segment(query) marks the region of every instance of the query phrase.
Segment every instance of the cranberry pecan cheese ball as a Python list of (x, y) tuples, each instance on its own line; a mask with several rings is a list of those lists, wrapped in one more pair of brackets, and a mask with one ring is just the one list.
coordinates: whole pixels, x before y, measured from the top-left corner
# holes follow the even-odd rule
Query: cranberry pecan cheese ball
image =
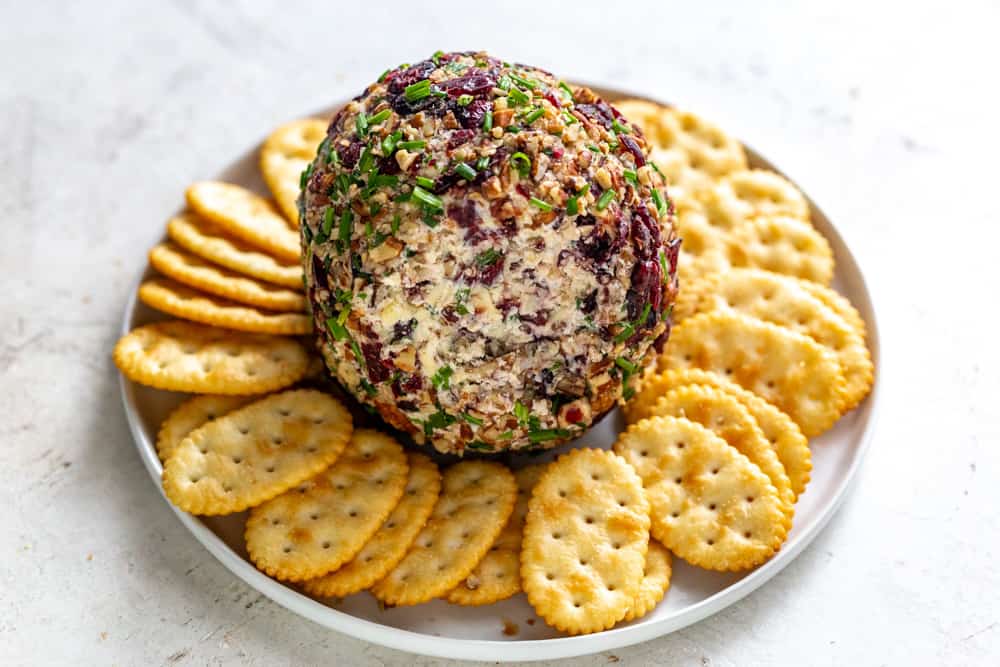
[(647, 159), (647, 144), (640, 131), (591, 90), (571, 86), (536, 68), (503, 62), (484, 53), (437, 53), (428, 60), (390, 70), (336, 114), (314, 161), (303, 174), (300, 213), (306, 283), (324, 360), (336, 380), (395, 427), (445, 453), (486, 452), (549, 447), (577, 437), (629, 393), (628, 383), (667, 336), (674, 293), (678, 245), (662, 177)]

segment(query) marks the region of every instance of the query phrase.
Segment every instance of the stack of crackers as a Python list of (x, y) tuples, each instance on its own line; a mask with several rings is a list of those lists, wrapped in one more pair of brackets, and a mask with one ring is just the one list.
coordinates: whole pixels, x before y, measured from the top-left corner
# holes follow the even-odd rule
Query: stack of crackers
[(617, 106), (650, 137), (653, 162), (666, 174), (683, 239), (680, 263), (682, 286), (669, 343), (622, 408), (629, 425), (609, 450), (574, 449), (550, 463), (512, 469), (497, 461), (462, 461), (444, 468), (379, 431), (355, 428), (349, 409), (330, 394), (298, 384), (320, 363), (301, 337), (312, 329), (302, 286), (297, 227), (299, 178), (325, 134), (326, 121), (307, 119), (279, 127), (262, 147), (260, 165), (274, 201), (232, 184), (196, 182), (187, 192), (188, 210), (168, 222), (169, 240), (151, 250), (150, 263), (161, 275), (140, 285), (141, 300), (174, 318), (137, 328), (119, 341), (113, 356), (126, 378), (160, 389), (193, 394), (165, 419), (157, 438), (164, 491), (173, 504), (196, 515), (220, 515), (247, 511), (246, 552), (260, 570), (319, 598), (340, 598), (367, 590), (385, 606), (412, 605), (440, 598), (457, 605), (485, 605), (523, 592), (541, 618), (570, 635), (599, 631), (646, 615), (669, 589), (673, 554), (708, 570), (743, 570), (762, 564), (780, 548), (791, 529), (796, 501), (806, 489), (812, 469), (809, 439), (825, 431), (870, 392), (873, 371), (860, 314), (831, 288), (833, 257), (827, 242), (811, 224), (806, 199), (791, 183), (773, 172), (749, 169), (741, 144), (696, 115), (632, 99)]

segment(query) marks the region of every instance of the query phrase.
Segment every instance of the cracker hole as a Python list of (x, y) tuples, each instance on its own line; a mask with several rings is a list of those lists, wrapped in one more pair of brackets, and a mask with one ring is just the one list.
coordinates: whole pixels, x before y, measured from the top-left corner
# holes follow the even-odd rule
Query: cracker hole
[(612, 548), (616, 550), (619, 550), (621, 547), (621, 543), (616, 541), (612, 543)]
[(287, 409), (283, 408), (278, 410), (278, 414), (283, 417), (288, 417), (292, 413)]
[(307, 447), (307, 452), (310, 453), (314, 453), (317, 451), (317, 447), (315, 446), (309, 446), (311, 447)]
[(330, 542), (326, 541), (324, 541), (321, 546), (324, 550), (329, 549), (331, 545)]
[(714, 541), (713, 539), (709, 539), (708, 538), (707, 543), (709, 546), (713, 546), (714, 545)]
[(239, 427), (238, 429), (241, 434), (246, 436), (249, 432), (249, 428), (247, 427)]
[(598, 474), (594, 473), (591, 474), (591, 479), (595, 481), (597, 481), (601, 478), (600, 477)]
[(364, 562), (369, 562), (373, 560), (373, 556), (372, 555), (368, 555), (364, 557)]
[(272, 465), (265, 468), (266, 472), (270, 473), (274, 473), (275, 471), (275, 466)]
[(717, 507), (718, 506), (714, 503), (708, 505), (708, 507), (710, 511), (715, 511)]
[(554, 574), (551, 573), (547, 573), (546, 575), (546, 579), (550, 581), (555, 579), (553, 578), (555, 578)]
[(588, 515), (585, 519), (585, 522), (588, 524), (593, 524), (594, 520), (593, 517), (589, 516)]
[(191, 483), (197, 483), (200, 479), (200, 477), (194, 476), (193, 475), (190, 479)]
[(320, 425), (324, 423), (324, 419), (320, 418), (313, 420), (313, 423), (316, 425)]
[(314, 513), (315, 514), (311, 514), (309, 518), (314, 521), (318, 520), (319, 519), (319, 515)]
[(240, 457), (233, 457), (232, 460), (234, 464), (241, 464), (243, 459)]
[(675, 511), (671, 513), (671, 517), (673, 518), (677, 518), (679, 517), (679, 513), (676, 511)]
[(724, 371), (726, 375), (731, 375), (732, 373), (732, 369), (730, 368), (726, 368), (725, 371)]
[(283, 549), (283, 552), (286, 553), (286, 554), (291, 552), (292, 551), (291, 547), (287, 546), (286, 545)]
[(747, 531), (743, 533), (744, 538), (749, 539), (751, 538), (751, 532), (749, 531)]
[(680, 441), (676, 443), (677, 448), (680, 449), (684, 449), (686, 445), (686, 443), (682, 441)]
[(713, 475), (717, 475), (719, 472), (719, 468), (717, 467), (715, 468), (713, 468), (711, 472), (712, 472)]
[(590, 562), (585, 559), (581, 558), (580, 560), (579, 558), (579, 563), (581, 566), (585, 566)]
[(388, 528), (393, 528), (396, 526), (396, 522), (395, 521), (391, 521), (386, 524), (387, 529)]
[(750, 503), (754, 502), (755, 498), (752, 496), (747, 496), (746, 499), (747, 502)]
[(559, 490), (558, 494), (559, 494), (560, 497), (565, 498), (567, 494), (568, 493), (564, 490)]
[(775, 385), (774, 381), (768, 380), (770, 381), (767, 381), (766, 385), (769, 389), (773, 389)]
[(279, 518), (274, 518), (271, 520), (271, 524), (277, 526), (275, 525), (279, 525), (281, 522)]
[(640, 451), (640, 456), (645, 457), (649, 456), (648, 455), (648, 450), (644, 449)]
[(271, 442), (275, 445), (282, 445), (284, 442), (283, 438), (279, 437), (273, 437)]
[(612, 592), (616, 589), (615, 585), (611, 584), (610, 583), (607, 587), (607, 590)]
[(554, 532), (553, 534), (552, 532), (552, 538), (557, 540), (561, 539), (562, 535), (558, 532)]
[(348, 512), (348, 516), (353, 518), (358, 516), (358, 511), (356, 510), (351, 510)]
[(673, 481), (677, 484), (681, 484), (682, 482), (682, 478), (680, 477), (676, 477)]

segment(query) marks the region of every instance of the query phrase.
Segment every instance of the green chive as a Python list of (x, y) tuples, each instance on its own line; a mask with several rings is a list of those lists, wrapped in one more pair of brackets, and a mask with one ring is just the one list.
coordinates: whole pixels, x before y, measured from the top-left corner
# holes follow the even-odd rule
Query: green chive
[(432, 55), (431, 59), (435, 64), (435, 65), (439, 64), (439, 61), (440, 57), (444, 55), (444, 51), (438, 50)]
[(575, 116), (574, 116), (566, 110), (562, 110), (561, 113), (566, 124), (570, 125), (578, 122)]
[(616, 132), (626, 134), (631, 134), (631, 129), (626, 126), (621, 124), (618, 119), (614, 119), (612, 125), (612, 129)]
[(394, 234), (398, 233), (399, 228), (401, 221), (401, 217), (397, 214), (393, 216), (391, 224), (391, 232)]
[(508, 92), (512, 86), (511, 78), (507, 75), (503, 75), (498, 82), (498, 88)]
[(596, 153), (601, 153), (601, 150), (595, 145), (587, 145), (588, 150), (589, 150)]
[(511, 166), (515, 168), (522, 177), (526, 177), (530, 170), (531, 166), (531, 160), (524, 152), (515, 152), (510, 159)]
[(651, 304), (647, 303), (644, 308), (640, 316), (636, 321), (636, 325), (641, 326), (646, 322), (650, 313), (651, 309)]
[(490, 248), (478, 254), (475, 259), (477, 265), (483, 268), (487, 267), (495, 263), (498, 259), (502, 258), (502, 254), (492, 248)]
[(628, 339), (634, 334), (635, 330), (635, 326), (631, 322), (627, 322), (622, 330), (614, 337), (613, 342), (616, 343), (620, 343)]
[(455, 165), (454, 170), (461, 177), (468, 181), (475, 179), (477, 174), (475, 169), (474, 169), (464, 162), (461, 162)]
[(373, 166), (374, 160), (370, 147), (366, 146), (363, 151), (361, 156), (359, 159), (356, 167), (359, 174), (363, 174), (369, 171), (369, 169)]
[(475, 166), (476, 166), (477, 171), (482, 171), (488, 168), (490, 159), (488, 156), (481, 156), (477, 161)]
[(379, 83), (383, 82), (388, 74), (392, 71), (391, 69), (387, 69), (378, 77), (377, 82)]
[(346, 328), (334, 318), (329, 318), (326, 323), (327, 327), (334, 339), (339, 341), (345, 339), (348, 335)]
[(533, 431), (528, 434), (528, 438), (532, 443), (536, 443), (567, 437), (571, 435), (570, 431), (563, 429), (546, 429)]
[(466, 421), (474, 425), (481, 426), (484, 422), (483, 420), (468, 413), (464, 413), (460, 416)]
[(450, 389), (450, 378), (453, 373), (453, 369), (449, 366), (446, 365), (439, 368), (431, 378), (434, 387), (440, 389)]
[(544, 114), (544, 110), (541, 106), (533, 108), (535, 109), (523, 117), (523, 121), (526, 125), (530, 125), (536, 120), (540, 118)]
[(390, 109), (384, 109), (373, 116), (372, 116), (367, 119), (369, 126), (375, 125), (387, 120), (392, 113)]
[(484, 115), (482, 128), (484, 132), (491, 132), (493, 125), (493, 114), (491, 110), (488, 110)]
[(398, 183), (398, 177), (392, 175), (380, 174), (372, 178), (372, 184), (376, 187), (395, 187)]
[(543, 211), (548, 212), (553, 210), (552, 205), (542, 200), (535, 197), (531, 197), (529, 201), (533, 205)]
[(567, 215), (577, 215), (579, 211), (578, 206), (578, 196), (571, 196), (567, 201), (566, 211)]
[(304, 188), (312, 174), (313, 170), (313, 164), (311, 163), (300, 173), (300, 189)]
[(427, 142), (423, 140), (416, 140), (412, 141), (408, 141), (400, 142), (398, 145), (399, 148), (410, 151), (424, 149), (422, 148), (426, 147)]
[(510, 74), (510, 78), (514, 81), (523, 86), (532, 90), (536, 88), (538, 84), (534, 80), (526, 78), (521, 77), (515, 74)]
[(660, 214), (663, 215), (666, 213), (666, 208), (665, 203), (661, 194), (658, 189), (652, 189), (652, 196), (657, 209)]
[(638, 180), (637, 173), (632, 170), (623, 170), (623, 176), (624, 178), (638, 188)]
[(473, 97), (468, 94), (463, 94), (458, 97), (456, 101), (458, 105), (464, 107), (469, 105), (473, 101)]
[(598, 211), (604, 210), (611, 202), (616, 197), (616, 193), (614, 189), (609, 189), (603, 193), (597, 202), (596, 207)]
[(504, 440), (511, 439), (513, 436), (513, 431), (509, 430), (508, 430), (498, 435), (498, 439)]
[(364, 137), (367, 135), (368, 127), (368, 118), (363, 110), (358, 113), (355, 124), (358, 137)]
[(517, 125), (513, 124), (506, 127), (505, 131), (512, 134), (516, 134), (520, 132), (521, 128)]
[(425, 79), (408, 86), (404, 89), (404, 96), (407, 101), (412, 102), (418, 101), (427, 97), (431, 94), (431, 83), (429, 79)]
[(433, 189), (435, 184), (434, 180), (426, 177), (421, 176), (417, 176), (416, 181), (419, 186), (429, 189)]
[(659, 253), (659, 260), (664, 280), (665, 281), (669, 279), (669, 268), (667, 259), (665, 254), (662, 249)]
[(350, 346), (355, 356), (356, 360), (361, 367), (366, 367), (366, 362), (359, 345), (353, 338), (350, 341)]
[(418, 185), (413, 188), (413, 197), (428, 207), (437, 210), (443, 209), (443, 203), (441, 199), (427, 191)]
[(519, 401), (515, 401), (514, 413), (519, 423), (526, 424), (529, 420), (529, 409)]
[(638, 369), (637, 365), (626, 358), (621, 356), (620, 356), (615, 359), (615, 364), (630, 374), (634, 374)]
[(322, 230), (324, 237), (324, 239), (329, 237), (335, 218), (335, 210), (331, 207), (326, 209), (322, 226)]
[(531, 98), (527, 94), (516, 87), (512, 87), (508, 93), (510, 102), (514, 106), (519, 106), (528, 102)]
[(338, 238), (341, 243), (348, 245), (351, 239), (352, 226), (353, 220), (353, 215), (350, 209), (345, 209), (340, 219), (338, 234)]
[(566, 98), (571, 101), (574, 101), (574, 94), (572, 90), (564, 81), (559, 81), (558, 85), (565, 95)]

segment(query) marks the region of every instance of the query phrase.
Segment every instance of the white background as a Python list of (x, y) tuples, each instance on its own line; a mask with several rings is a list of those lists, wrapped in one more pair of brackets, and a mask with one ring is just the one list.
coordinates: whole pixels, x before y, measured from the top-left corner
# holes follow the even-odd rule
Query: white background
[[(1000, 278), (997, 7), (986, 3), (740, 3), (708, 9), (705, 3), (574, 3), (558, 8), (545, 2), (322, 2), (314, 5), (114, 2), (65, 4), (0, 1), (0, 554), (0, 664), (429, 664), (433, 661), (361, 643), (293, 616), (231, 577), (182, 527), (157, 494), (134, 450), (120, 406), (110, 353), (129, 287), (189, 181), (212, 174), (278, 123), (355, 92), (387, 66), (426, 57), (435, 50), (483, 48), (569, 76), (644, 90), (707, 115), (766, 154), (804, 186), (846, 236), (870, 282), (883, 338), (882, 411), (873, 446), (853, 493), (824, 534), (778, 577), (735, 606), (680, 633), (615, 653), (624, 664), (996, 665), (1000, 659)], [(613, 656), (601, 654), (572, 664), (606, 665)]]

